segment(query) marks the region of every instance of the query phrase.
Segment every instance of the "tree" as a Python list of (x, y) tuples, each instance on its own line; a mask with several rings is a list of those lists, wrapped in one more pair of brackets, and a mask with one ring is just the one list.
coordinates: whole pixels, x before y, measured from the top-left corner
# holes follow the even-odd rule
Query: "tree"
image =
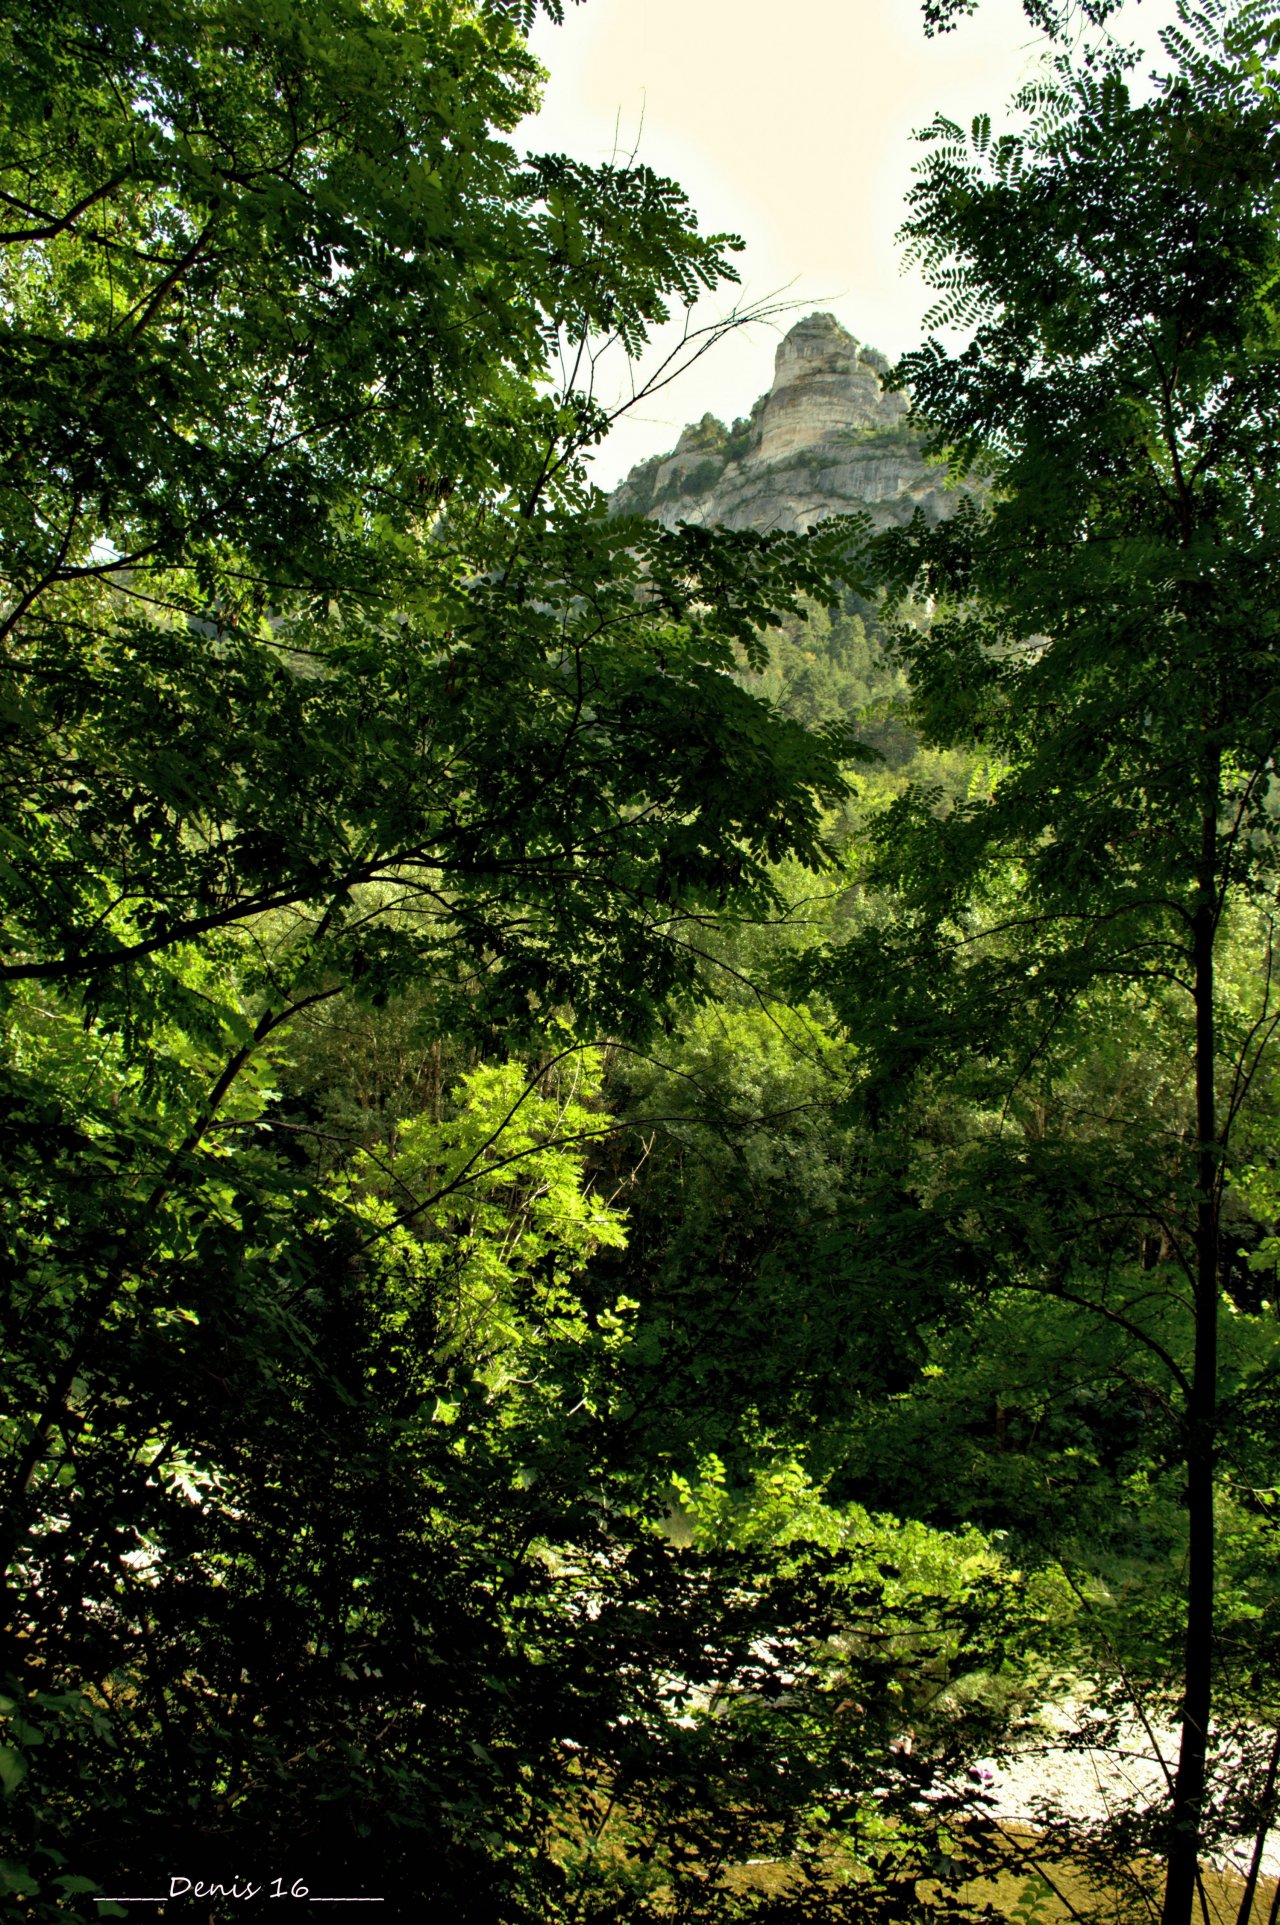
[[(1239, 1404), (1266, 1391), (1266, 1371), (1219, 1400), (1219, 1318), (1234, 1276), (1223, 1208), (1241, 1117), (1276, 1025), (1269, 959), (1245, 1020), (1225, 1025), (1220, 967), (1232, 916), (1268, 902), (1275, 885), (1274, 761), (1280, 726), (1276, 615), (1269, 583), (1277, 546), (1276, 146), (1275, 26), (1259, 7), (1213, 5), (1165, 35), (1171, 70), (1146, 99), (1134, 95), (1122, 55), (1059, 61), (1020, 98), (1029, 130), (992, 139), (990, 124), (934, 124), (905, 233), (942, 296), (932, 318), (974, 330), (968, 347), (949, 355), (936, 339), (901, 364), (919, 412), (957, 473), (986, 470), (993, 493), (942, 524), (882, 536), (875, 552), (892, 595), (932, 607), (929, 621), (901, 622), (898, 643), (926, 740), (980, 745), (995, 773), (988, 790), (940, 817), (918, 793), (889, 811), (881, 825), (879, 875), (899, 888), (897, 917), (832, 959), (828, 979), (855, 1034), (875, 1046), (879, 1104), (923, 1077), (986, 1073), (994, 1114), (987, 1202), (1042, 1288), (1082, 1298), (1158, 1365), (1174, 1407), (1187, 1491), (1180, 1750), (1168, 1823), (1164, 1925), (1191, 1919), (1206, 1806), (1206, 1761), (1215, 1660), (1215, 1477)], [(1108, 985), (1177, 998), (1193, 1084), (1178, 1143), (1149, 1144), (1122, 1162), (1058, 1139), (1009, 1155), (1007, 1096), (1062, 1073), (1056, 1046), (1080, 999)], [(1157, 1258), (1154, 1278), (1116, 1272), (1102, 1225), (1145, 1229)], [(1185, 1318), (1185, 1345), (1158, 1327)]]
[[(1070, 28), (1080, 23), (1093, 28), (1103, 27), (1116, 10), (1121, 0), (1060, 0), (1023, 0), (1023, 9), (1031, 25), (1052, 39), (1064, 38)], [(963, 18), (976, 12), (979, 0), (921, 0), (921, 11), (927, 37), (954, 31)]]
[[(687, 832), (660, 885), (652, 815), (638, 821), (628, 784), (657, 747), (673, 752), (663, 807), (684, 819), (717, 781), (723, 828), (746, 795), (714, 746), (676, 754), (670, 687), (692, 676), (708, 745), (722, 740), (729, 645), (813, 572), (797, 547), (659, 540), (592, 520), (579, 457), (606, 422), (574, 373), (601, 332), (631, 349), (660, 312), (727, 273), (726, 237), (700, 238), (676, 189), (643, 170), (584, 169), (557, 157), (521, 161), (497, 136), (533, 105), (536, 70), (505, 7), (247, 15), (214, 7), (86, 15), (72, 32), (40, 16), (14, 21), (8, 180), (5, 499), (9, 953), (0, 980), (72, 983), (109, 998), (120, 967), (274, 908), (295, 906), (333, 927), (351, 890), (398, 877), (427, 928), (443, 887), (451, 937), (519, 970), (554, 937), (583, 994), (581, 881), (608, 882), (615, 928), (634, 929), (623, 900), (674, 898), (707, 864)], [(814, 824), (766, 776), (754, 808), (758, 851)], [(509, 899), (519, 877), (540, 935), (490, 928), (497, 877)], [(759, 782), (758, 707), (738, 704), (737, 744)], [(549, 796), (552, 771), (566, 794), (595, 798), (575, 814)], [(620, 729), (633, 746), (619, 758), (596, 750)], [(653, 648), (623, 645), (636, 624)]]
[[(447, 1348), (446, 1298), (525, 1250), (503, 1288), (527, 1298), (578, 1273), (577, 1166), (563, 1143), (512, 1149), (565, 1203), (555, 1238), (512, 1207), (422, 1220), (448, 1257), (381, 1235), (355, 1150), (377, 1153), (402, 1186), (428, 1127), (411, 1109), (315, 1166), (288, 1082), (321, 1011), (412, 1007), (416, 1040), (475, 1073), (480, 1044), (538, 1057), (556, 1020), (641, 1033), (696, 975), (681, 919), (724, 903), (767, 900), (774, 859), (822, 860), (821, 809), (844, 792), (838, 745), (778, 716), (732, 679), (742, 647), (805, 594), (829, 600), (837, 553), (818, 544), (608, 523), (581, 459), (606, 426), (589, 375), (603, 341), (634, 350), (651, 322), (729, 273), (727, 238), (700, 236), (679, 190), (647, 172), (516, 155), (503, 139), (537, 98), (525, 8), (485, 3), (208, 5), (9, 11), (3, 50), (9, 112), (0, 152), (4, 470), (0, 817), (5, 1167), (15, 1285), (6, 1305), (4, 1549), (13, 1752), (19, 1895), (37, 1905), (75, 1903), (87, 1873), (52, 1856), (73, 1842), (101, 1867), (111, 1825), (135, 1854), (210, 1827), (306, 1819), (340, 1864), (374, 1852), (455, 1773), (450, 1836), (507, 1891), (511, 1864), (475, 1824), (484, 1806), (532, 1828), (568, 1757), (545, 1720), (524, 1778), (515, 1726), (538, 1727), (538, 1675), (512, 1654), (545, 1603), (581, 1589), (539, 1563), (544, 1542), (596, 1530), (584, 1453), (566, 1416), (563, 1465), (505, 1590), (528, 1419), (476, 1388), (470, 1462), (419, 1403), (450, 1402), (446, 1365), (408, 1354), (404, 1330)], [(414, 1613), (449, 1649), (460, 1692), (432, 1724)], [(360, 1577), (379, 1597), (366, 1615), (345, 1582), (365, 1513), (377, 1522)], [(350, 1656), (357, 1622), (390, 1658), (386, 1692)], [(272, 1627), (260, 1671), (236, 1682), (253, 1624)], [(469, 1749), (487, 1719), (506, 1730), (498, 1766)], [(567, 1342), (591, 1376), (603, 1352), (597, 1324)], [(377, 1799), (359, 1761), (384, 1740), (390, 1762)], [(449, 1148), (468, 1098), (429, 1122)], [(478, 1651), (495, 1659), (476, 1700), (466, 1682)], [(95, 1806), (94, 1756), (118, 1743)], [(476, 1881), (477, 1916), (507, 1903)]]

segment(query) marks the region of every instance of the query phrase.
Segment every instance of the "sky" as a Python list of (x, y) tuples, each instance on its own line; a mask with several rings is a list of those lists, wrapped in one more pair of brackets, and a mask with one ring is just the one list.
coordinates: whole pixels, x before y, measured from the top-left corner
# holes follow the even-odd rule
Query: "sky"
[[(636, 403), (618, 423), (595, 459), (595, 479), (609, 488), (643, 457), (671, 449), (682, 426), (709, 411), (731, 421), (769, 387), (777, 343), (791, 323), (818, 308), (834, 313), (857, 339), (895, 357), (922, 339), (929, 292), (916, 274), (903, 272), (896, 237), (919, 148), (912, 135), (939, 111), (965, 126), (982, 111), (1000, 128), (1010, 96), (1034, 71), (1046, 44), (1028, 25), (1018, 0), (981, 0), (977, 13), (948, 35), (926, 40), (916, 0), (589, 0), (566, 8), (563, 26), (540, 20), (531, 45), (550, 73), (541, 114), (521, 125), (516, 143), (597, 163), (631, 156), (682, 185), (705, 232), (734, 231), (747, 243), (736, 261), (742, 283), (703, 301), (694, 324), (716, 322), (737, 303), (790, 302), (792, 312), (733, 332), (670, 385)], [(1156, 30), (1172, 13), (1171, 0), (1126, 0), (1118, 33), (1154, 47)], [(620, 358), (600, 375), (602, 400), (613, 406), (629, 393), (630, 378)], [(661, 337), (649, 366), (678, 345), (679, 329)]]

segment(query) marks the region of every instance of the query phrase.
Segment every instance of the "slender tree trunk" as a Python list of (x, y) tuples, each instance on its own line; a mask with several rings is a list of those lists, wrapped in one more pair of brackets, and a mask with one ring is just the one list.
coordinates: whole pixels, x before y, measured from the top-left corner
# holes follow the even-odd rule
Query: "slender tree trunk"
[(1161, 1925), (1191, 1925), (1198, 1881), (1210, 1713), (1214, 1622), (1214, 1488), (1217, 1368), (1219, 1236), (1217, 1120), (1215, 1102), (1214, 950), (1217, 920), (1217, 766), (1213, 758), (1204, 811), (1194, 928), (1195, 1074), (1197, 1122), (1196, 1177), (1196, 1270), (1193, 1374), (1186, 1413), (1186, 1455), (1188, 1523), (1187, 1597), (1180, 1748), (1173, 1793), (1166, 1882)]
[[(1256, 1830), (1253, 1849), (1237, 1916), (1237, 1925), (1251, 1925), (1254, 1898), (1259, 1880), (1263, 1855), (1272, 1823), (1277, 1775), (1280, 1770), (1280, 1729), (1275, 1734), (1269, 1759), (1261, 1799), (1261, 1812)], [(1280, 1884), (1276, 1895), (1280, 1898)]]

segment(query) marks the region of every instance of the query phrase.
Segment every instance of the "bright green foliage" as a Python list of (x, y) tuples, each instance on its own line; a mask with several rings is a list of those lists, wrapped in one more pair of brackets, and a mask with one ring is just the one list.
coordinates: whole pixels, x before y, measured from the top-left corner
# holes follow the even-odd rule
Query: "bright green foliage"
[[(567, 1918), (629, 1872), (576, 1853), (582, 1826), (616, 1801), (619, 1831), (668, 1865), (653, 1898), (659, 1916), (671, 1879), (699, 1882), (802, 1822), (807, 1800), (854, 1765), (835, 1701), (815, 1673), (802, 1729), (791, 1714), (681, 1720), (688, 1693), (739, 1694), (761, 1680), (760, 1639), (795, 1648), (881, 1611), (878, 1591), (862, 1584), (851, 1607), (831, 1578), (845, 1563), (836, 1551), (812, 1566), (675, 1554), (646, 1521), (643, 1486), (615, 1462), (637, 1307), (587, 1267), (593, 1250), (622, 1243), (620, 1215), (591, 1189), (585, 1154), (610, 1121), (599, 1109), (589, 1056), (559, 1049), (535, 1064), (480, 1067), (441, 1095), (440, 1114), (401, 1115), (319, 1180), (290, 1157), (290, 1106), (242, 1095), (222, 1155), (202, 1156), (201, 1180), (145, 1191), (150, 1260), (125, 1274), (33, 1473), (32, 1528), (19, 1554), (23, 1675), (12, 1696), (15, 1888), (40, 1899), (31, 1916), (63, 1915), (62, 1873), (130, 1891), (164, 1865), (221, 1849), (250, 1864), (271, 1862), (283, 1836), (314, 1890), (381, 1892), (399, 1917), (439, 1904), (457, 1918)], [(44, 1250), (44, 1296), (19, 1305), (53, 1344), (80, 1278)], [(63, 1075), (128, 1102), (128, 1083), (67, 1031)], [(45, 1192), (66, 1210), (77, 1192), (95, 1202), (82, 1158), (44, 1173)], [(876, 1731), (855, 1747), (858, 1773), (875, 1769), (896, 1700), (889, 1696)]]
[[(336, 0), (262, 8), (11, 8), (2, 24), (0, 803), (0, 1165), (11, 1288), (2, 1304), (8, 1649), (0, 1759), (6, 1897), (29, 1920), (112, 1915), (96, 1898), (181, 1872), (304, 1877), (313, 1893), (383, 1895), (385, 1917), (528, 1925), (667, 1919), (961, 1920), (966, 1869), (1001, 1862), (963, 1768), (1066, 1657), (1115, 1652), (1156, 1691), (1169, 1680), (1189, 1389), (1202, 1325), (1179, 1288), (1205, 1189), (1188, 1155), (1185, 935), (1213, 894), (1189, 853), (1218, 762), (1221, 851), (1212, 931), (1218, 1057), (1250, 1103), (1223, 1128), (1218, 1398), (1220, 1703), (1242, 1713), (1275, 1668), (1274, 1317), (1264, 1297), (1277, 1121), (1255, 965), (1270, 875), (1272, 320), (1274, 161), (1266, 68), (1242, 57), (1134, 109), (1118, 77), (1063, 81), (1026, 150), (949, 147), (923, 185), (919, 234), (956, 253), (974, 295), (1007, 271), (973, 356), (919, 360), (916, 385), (958, 461), (989, 460), (994, 486), (944, 527), (887, 539), (876, 558), (902, 599), (897, 660), (849, 597), (849, 528), (775, 539), (607, 520), (582, 463), (604, 428), (585, 369), (728, 271), (729, 239), (700, 237), (678, 189), (646, 172), (516, 155), (505, 140), (536, 97), (529, 0)], [(843, 768), (859, 734), (888, 759), (852, 792)], [(1119, 291), (1098, 332), (1096, 249)], [(783, 1889), (750, 1875), (761, 1854), (789, 1862)], [(923, 754), (897, 713), (911, 675)], [(1213, 246), (1178, 225), (1200, 206)]]
[(870, 749), (894, 765), (910, 756), (916, 744), (902, 716), (907, 689), (902, 671), (884, 658), (884, 636), (866, 611), (812, 607), (806, 609), (804, 620), (787, 619), (770, 639), (769, 665), (758, 681), (747, 684), (758, 688), (785, 713), (816, 730), (837, 721), (855, 725), (860, 761)]
[[(1027, 1579), (975, 1528), (942, 1531), (915, 1520), (872, 1514), (859, 1504), (834, 1505), (795, 1458), (765, 1450), (747, 1488), (731, 1489), (725, 1466), (714, 1454), (698, 1462), (697, 1475), (674, 1483), (697, 1545), (705, 1549), (767, 1552), (794, 1576), (834, 1554), (833, 1589), (848, 1601), (848, 1621), (803, 1659), (844, 1714), (868, 1729), (881, 1720), (888, 1754), (873, 1785), (854, 1779), (818, 1813), (828, 1847), (839, 1844), (843, 1872), (834, 1884), (853, 1916), (972, 1918), (975, 1914), (954, 1890), (989, 1866), (994, 1836), (983, 1834), (983, 1808), (964, 1763), (989, 1742), (998, 1742), (1030, 1683), (1041, 1683), (1079, 1608), (1068, 1584), (1052, 1571)], [(933, 1910), (922, 1913), (919, 1879), (938, 1880)], [(964, 1813), (965, 1838), (948, 1837), (947, 1821)], [(922, 1822), (921, 1792), (927, 1790), (934, 1823)], [(832, 1894), (821, 1916), (844, 1916)]]
[[(357, 1151), (337, 1189), (355, 1212), (388, 1289), (385, 1329), (398, 1332), (414, 1320), (410, 1303), (429, 1308), (436, 1339), (430, 1354), (433, 1363), (495, 1395), (541, 1368), (558, 1345), (589, 1343), (592, 1325), (571, 1286), (595, 1249), (625, 1245), (624, 1221), (616, 1210), (582, 1189), (582, 1163), (593, 1138), (609, 1129), (609, 1120), (584, 1103), (598, 1094), (598, 1075), (588, 1055), (573, 1049), (540, 1075), (517, 1063), (483, 1067), (465, 1077), (452, 1118), (438, 1122), (425, 1115), (403, 1119), (391, 1157)], [(600, 1341), (615, 1345), (625, 1338), (627, 1299), (594, 1319)], [(455, 1408), (442, 1396), (434, 1420), (450, 1422)], [(428, 1370), (424, 1385), (438, 1381), (438, 1371)]]
[[(771, 863), (821, 864), (823, 809), (845, 793), (837, 744), (775, 714), (731, 674), (798, 600), (839, 594), (836, 546), (609, 523), (586, 482), (582, 457), (605, 429), (579, 357), (610, 339), (631, 351), (653, 321), (729, 274), (727, 237), (701, 237), (679, 190), (648, 172), (517, 155), (505, 139), (537, 98), (526, 7), (467, 0), (208, 5), (8, 9), (0, 26), (6, 117), (0, 140), (0, 567), (0, 983), (6, 999), (0, 1130), (6, 1213), (4, 1557), (13, 1723), (11, 1885), (30, 1917), (95, 1913), (82, 1879), (140, 1892), (177, 1862), (266, 1867), (287, 1840), (319, 1892), (386, 1888), (389, 1916), (553, 1917), (562, 1887), (547, 1832), (578, 1750), (606, 1760), (644, 1699), (659, 1755), (667, 1736), (639, 1593), (662, 1549), (614, 1491), (605, 1431), (633, 1315), (619, 1290), (581, 1280), (622, 1229), (581, 1163), (600, 1117), (585, 1068), (476, 1060), (477, 1039), (531, 1052), (565, 1011), (587, 1036), (652, 1029), (665, 997), (697, 981), (682, 917), (772, 899)], [(383, 1087), (338, 1071), (335, 1044), (388, 1005)]]

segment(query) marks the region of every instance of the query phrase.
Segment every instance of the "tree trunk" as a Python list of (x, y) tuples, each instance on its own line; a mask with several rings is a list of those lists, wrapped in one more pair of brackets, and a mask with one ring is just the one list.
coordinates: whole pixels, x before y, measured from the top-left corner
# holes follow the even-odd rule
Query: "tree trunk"
[[(1237, 1915), (1237, 1925), (1252, 1925), (1254, 1899), (1259, 1879), (1266, 1842), (1272, 1826), (1277, 1775), (1280, 1770), (1280, 1729), (1274, 1736), (1260, 1801), (1260, 1816), (1256, 1828), (1253, 1848)], [(1277, 1883), (1276, 1899), (1280, 1901), (1280, 1883)]]
[(1186, 1414), (1186, 1452), (1188, 1524), (1187, 1595), (1180, 1747), (1173, 1793), (1166, 1882), (1161, 1925), (1191, 1925), (1198, 1883), (1211, 1699), (1214, 1616), (1214, 1494), (1218, 1313), (1218, 1149), (1215, 1099), (1214, 952), (1217, 921), (1217, 769), (1214, 765), (1204, 812), (1193, 940), (1195, 1018), (1196, 1154), (1196, 1258), (1194, 1363)]

